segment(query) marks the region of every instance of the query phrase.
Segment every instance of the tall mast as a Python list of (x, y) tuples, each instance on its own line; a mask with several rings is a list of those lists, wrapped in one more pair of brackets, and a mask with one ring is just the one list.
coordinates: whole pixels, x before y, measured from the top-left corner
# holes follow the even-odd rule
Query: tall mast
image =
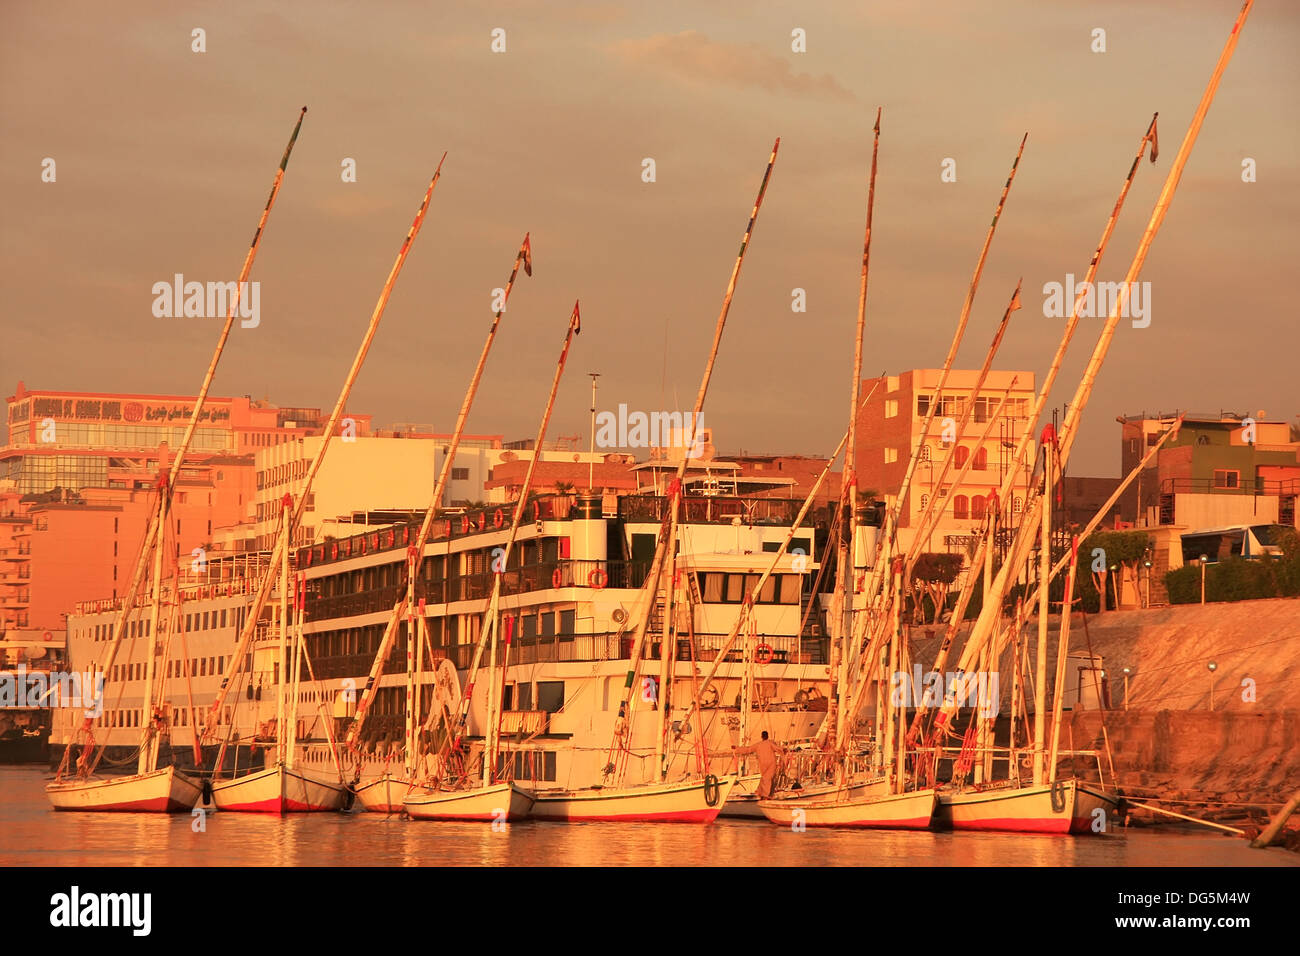
[[(1089, 264), (1084, 283), (1079, 290), (1049, 370), (1042, 383), (1033, 408), (1028, 415), (998, 492), (998, 501), (1014, 517), (1013, 503), (1015, 482), (1032, 442), (1034, 424), (1041, 416), (1060, 370), (1064, 357), (1079, 322), (1081, 309), (1098, 271), (1100, 262), (1114, 230), (1148, 143), (1153, 141), (1156, 120), (1154, 116), (1145, 132)], [(940, 647), (932, 672), (943, 673), (957, 629), (954, 625), (949, 628)], [(925, 713), (924, 708), (918, 708), (912, 723), (911, 732), (917, 733)], [(983, 600), (987, 605), (991, 591), (986, 589)], [(969, 591), (963, 594), (964, 599), (969, 600)], [(954, 623), (959, 623), (958, 615), (954, 615)], [(1019, 642), (1019, 630), (1014, 634)], [(1019, 681), (1018, 669), (1014, 680)], [(1009, 555), (1004, 563), (1011, 561)]]
[[(1185, 166), (1227, 65), (1230, 61), (1243, 26), (1255, 0), (1245, 0), (1235, 22), (1164, 184), (1115, 302), (1062, 424), (1059, 457), (1064, 465), (1077, 432), (1077, 426), (1089, 399), (1094, 382), (1107, 353), (1122, 312), (1127, 311), (1128, 292), (1137, 280), (1151, 245), (1159, 231), (1181, 178)], [(968, 640), (967, 649), (988, 637), (996, 606), (1008, 589), (1013, 569), (1023, 567), (1033, 542), (1032, 532), (1024, 533), (1040, 520), (1039, 511), (1046, 502), (1040, 497), (1027, 507), (1022, 532), (1016, 536), (1011, 555), (999, 572), (994, 583), (995, 600), (990, 602), (987, 598)], [(944, 716), (950, 711), (945, 701)]]
[(836, 589), (833, 602), (830, 670), (832, 677), (832, 692), (829, 715), (830, 725), (838, 750), (844, 751), (848, 730), (842, 712), (847, 661), (850, 656), (845, 645), (853, 631), (853, 556), (856, 545), (857, 507), (857, 431), (870, 251), (882, 108), (878, 108), (874, 132), (855, 334), (850, 394), (846, 459), (841, 497), (841, 533), (838, 547)]
[[(152, 514), (144, 538), (145, 543), (137, 557), (130, 581), (122, 599), (122, 607), (115, 623), (112, 636), (105, 652), (101, 669), (104, 674), (110, 673), (127, 626), (127, 621), (139, 595), (149, 563), (150, 548), (155, 540), (161, 540), (156, 523), (160, 523), (170, 507), (170, 501), (181, 472), (181, 467), (199, 421), (219, 361), (230, 333), (243, 289), (252, 268), (269, 215), (282, 183), (290, 155), (297, 139), (307, 108), (303, 107), (284, 152), (275, 176), (271, 190), (236, 283), (236, 295), (229, 304), (227, 316), (180, 445), (175, 451), (170, 476), (160, 495), (166, 498), (166, 505), (160, 504), (158, 510)], [(82, 729), (88, 729), (94, 719), (87, 717)], [(102, 749), (94, 761), (97, 765)]]
[(1041, 531), (1039, 549), (1039, 574), (1038, 629), (1036, 651), (1033, 778), (1034, 785), (1041, 785), (1044, 780), (1047, 655), (1049, 601), (1049, 571), (1051, 563), (1051, 503), (1054, 491), (1056, 439), (1055, 433), (1050, 425), (1045, 427), (1040, 443), (1043, 455), (1043, 490), (1039, 500), (1046, 503), (1041, 509)]
[[(524, 267), (526, 275), (532, 276), (532, 264), (530, 240), (527, 232), (516, 257), (507, 283), (503, 291), (501, 308), (495, 313), (474, 372), (463, 399), (450, 442), (432, 494), (431, 500), (412, 547), (419, 567), (450, 478), (465, 425), (520, 266)], [(378, 681), (384, 661), (390, 650), (412, 591), (408, 587), (408, 593), (396, 603), (383, 634), (364, 687), (358, 699), (355, 714), (344, 743), (344, 749), (355, 749), (378, 687)]]
[(484, 786), (490, 782), (489, 771), (494, 769), (499, 740), (495, 716), (500, 705), (500, 695), (497, 691), (497, 661), (496, 646), (502, 582), (514, 544), (517, 538), (533, 484), (536, 467), (540, 462), (547, 429), (574, 335), (580, 334), (579, 302), (575, 302), (534, 445), (534, 453), (530, 460), (512, 515), (510, 530), (500, 554), (493, 557), (494, 569), (493, 588), (478, 644), (468, 674), (454, 726), (448, 728), (448, 746), (454, 749), (460, 744), (459, 737), (467, 722), (475, 682), (485, 646), (491, 643), (489, 665), (488, 721), (485, 736), (484, 767)]
[[(286, 724), (286, 685), (288, 681), (288, 628), (287, 597), (290, 584), (289, 571), (289, 550), (287, 545), (279, 549), (280, 562), (279, 575), (280, 582), (277, 691), (276, 754), (276, 764), (283, 767), (286, 761), (287, 739)], [(290, 496), (286, 494), (282, 500), (280, 539), (283, 543), (290, 533), (292, 503)]]
[[(168, 496), (166, 492), (165, 479), (160, 475), (158, 486), (158, 508), (156, 512), (156, 537), (152, 544), (154, 554), (145, 681), (145, 688), (142, 709), (142, 733), (136, 773), (143, 774), (156, 769), (156, 755), (158, 751), (157, 729), (154, 724), (154, 694), (156, 662), (158, 647), (159, 610)], [(149, 546), (147, 542), (142, 554), (147, 552)]]
[[(716, 324), (711, 349), (696, 398), (691, 419), (693, 430), (698, 430), (704, 404), (730, 307), (745, 256), (777, 156), (780, 140), (776, 138), (735, 262)], [(665, 515), (654, 557), (643, 588), (646, 598), (646, 605), (638, 620), (634, 634), (632, 655), (615, 725), (615, 738), (628, 731), (629, 709), (645, 636), (653, 610), (667, 549), (675, 545), (667, 539), (671, 516)], [(683, 449), (682, 459), (678, 466), (674, 481), (669, 488), (669, 500), (679, 491), (689, 460), (687, 449)], [(606, 778), (617, 769), (612, 763), (606, 767)]]
[(381, 292), (364, 335), (322, 436), (321, 441), (309, 467), (304, 483), (288, 524), (288, 537), (278, 537), (267, 568), (261, 579), (232, 659), (235, 665), (229, 673), (225, 673), (206, 718), (203, 736), (210, 737), (215, 730), (218, 715), (231, 686), (231, 679), (249, 649), (261, 613), (266, 605), (276, 574), (276, 568), (292, 543), (292, 535), (297, 528), (310, 496), (312, 485), (335, 434), (347, 400), (375, 335), (393, 288), (411, 247), (425, 219), (434, 190), (440, 177), (445, 152), (432, 178)]

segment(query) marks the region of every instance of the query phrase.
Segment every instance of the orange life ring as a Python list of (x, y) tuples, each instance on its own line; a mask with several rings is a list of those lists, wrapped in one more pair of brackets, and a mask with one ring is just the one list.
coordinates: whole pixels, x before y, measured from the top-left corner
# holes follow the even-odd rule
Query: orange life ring
[(331, 559), (337, 559), (339, 554), (339, 546), (336, 540), (331, 545)]
[(403, 545), (410, 544), (410, 526), (408, 525), (404, 527), (402, 541)]
[(373, 532), (370, 537), (370, 547), (377, 550), (379, 547), (379, 536), (378, 532)]
[(444, 537), (450, 538), (452, 535), (452, 523), (450, 519), (449, 519), (444, 522), (444, 532), (443, 530)]
[(497, 508), (494, 514), (493, 522), (494, 528), (501, 528), (504, 523), (504, 514), (502, 508)]
[(395, 541), (395, 533), (391, 528), (386, 532), (385, 543), (385, 547), (392, 547)]
[(588, 582), (591, 587), (595, 589), (603, 589), (608, 583), (608, 574), (602, 569), (598, 567), (591, 571), (588, 577)]
[(470, 518), (468, 514), (463, 514), (461, 522), (461, 533), (468, 533), (471, 526)]
[(535, 499), (532, 503), (533, 515), (534, 521), (541, 521), (541, 513), (540, 502)]
[(305, 566), (310, 566), (312, 564), (313, 552), (314, 549), (309, 548), (305, 549), (304, 562)]
[(366, 552), (366, 539), (364, 535), (357, 540), (358, 553), (364, 555)]
[(774, 651), (771, 645), (766, 643), (761, 643), (756, 647), (755, 654), (755, 661), (759, 664), (768, 664), (774, 659)]
[(562, 570), (557, 567), (553, 573), (552, 580), (552, 584), (554, 588), (559, 588), (563, 586), (563, 577)]

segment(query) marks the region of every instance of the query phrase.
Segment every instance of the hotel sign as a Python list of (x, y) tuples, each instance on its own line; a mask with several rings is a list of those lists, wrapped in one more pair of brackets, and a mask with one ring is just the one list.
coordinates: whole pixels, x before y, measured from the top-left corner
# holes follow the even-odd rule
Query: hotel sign
[[(193, 405), (184, 403), (74, 397), (35, 397), (10, 407), (10, 424), (20, 424), (30, 419), (43, 420), (47, 418), (64, 421), (120, 423), (165, 424), (188, 421), (193, 411)], [(227, 407), (205, 407), (200, 416), (200, 423), (229, 422), (231, 409)]]

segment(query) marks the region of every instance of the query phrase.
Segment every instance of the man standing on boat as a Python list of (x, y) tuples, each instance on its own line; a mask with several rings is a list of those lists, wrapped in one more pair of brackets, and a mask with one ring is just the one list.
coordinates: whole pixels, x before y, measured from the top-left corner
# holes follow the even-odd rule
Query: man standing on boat
[(761, 732), (761, 738), (758, 743), (747, 747), (731, 748), (736, 756), (751, 754), (757, 755), (761, 777), (757, 795), (760, 799), (766, 799), (771, 796), (772, 786), (775, 776), (780, 764), (781, 749), (769, 739), (767, 730)]

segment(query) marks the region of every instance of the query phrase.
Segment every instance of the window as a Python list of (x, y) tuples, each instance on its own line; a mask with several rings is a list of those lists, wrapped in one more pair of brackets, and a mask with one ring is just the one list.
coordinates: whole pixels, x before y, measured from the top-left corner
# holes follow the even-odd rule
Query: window
[(898, 460), (898, 452), (896, 448), (890, 448), (886, 447), (884, 450), (884, 460), (886, 464), (893, 463)]
[(954, 452), (954, 465), (959, 468), (964, 466), (969, 458), (970, 454), (969, 449), (964, 446), (957, 446)]
[(897, 399), (889, 399), (885, 401), (884, 410), (884, 418), (891, 418), (896, 417), (899, 413), (899, 404)]
[(1240, 485), (1239, 471), (1235, 470), (1216, 469), (1214, 473), (1214, 487), (1220, 489), (1237, 489)]
[(983, 471), (987, 470), (987, 449), (981, 446), (976, 453), (974, 462), (971, 467), (976, 471)]
[(959, 519), (967, 519), (969, 516), (969, 504), (966, 495), (956, 495), (953, 499), (953, 510), (954, 518)]
[(574, 609), (559, 611), (559, 630), (562, 635), (571, 635), (575, 633), (576, 613)]
[(923, 418), (928, 415), (930, 404), (930, 397), (927, 395), (919, 395), (917, 398), (917, 417)]
[(537, 709), (550, 713), (555, 713), (561, 710), (564, 704), (564, 681), (542, 681), (537, 683)]
[(452, 481), (465, 481), (469, 480), (469, 467), (453, 467), (452, 472)]
[(971, 497), (970, 506), (970, 514), (972, 519), (979, 520), (984, 519), (987, 499), (980, 495), (975, 495)]

